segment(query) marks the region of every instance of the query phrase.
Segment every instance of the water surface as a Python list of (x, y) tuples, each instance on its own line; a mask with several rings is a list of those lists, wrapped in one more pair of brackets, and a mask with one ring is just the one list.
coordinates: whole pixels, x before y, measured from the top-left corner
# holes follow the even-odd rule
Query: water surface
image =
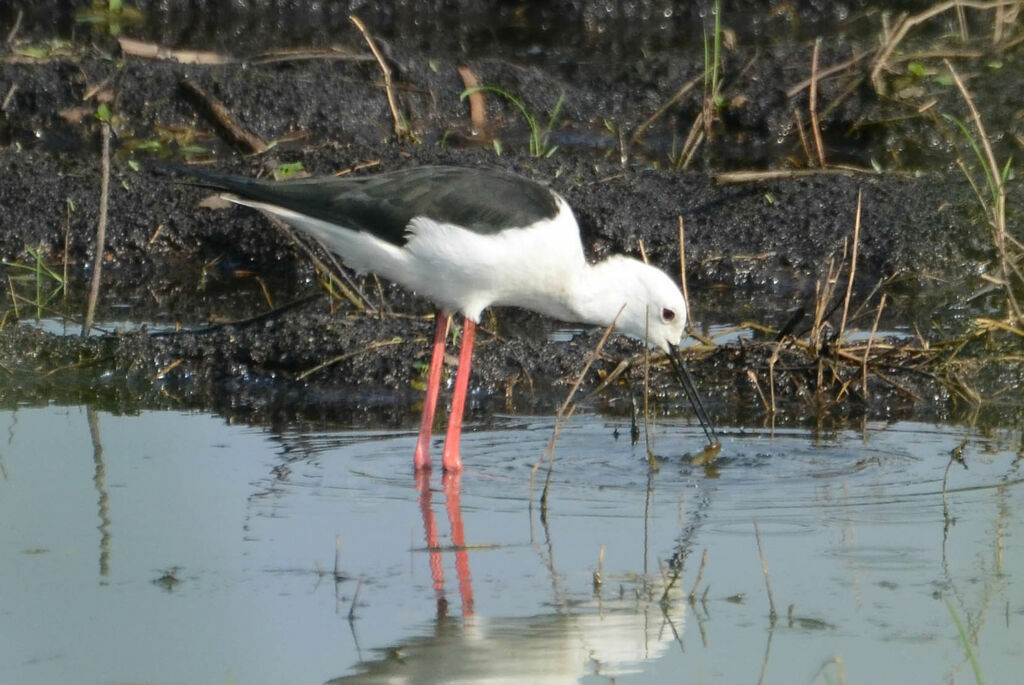
[[(412, 434), (367, 432), (273, 433), (207, 415), (151, 412), (119, 417), (79, 407), (47, 407), (0, 413), (7, 440), (0, 447), (0, 683), (217, 683), (432, 682), (839, 682), (972, 682), (974, 677), (949, 607), (961, 620), (982, 673), (989, 682), (1009, 682), (1024, 664), (1024, 559), (1020, 435), (914, 423), (872, 424), (837, 434), (732, 430), (714, 470), (691, 466), (687, 454), (700, 448), (701, 429), (681, 421), (654, 427), (660, 469), (651, 472), (642, 445), (630, 446), (627, 423), (594, 415), (574, 417), (559, 437), (546, 518), (530, 493), (530, 472), (552, 434), (553, 418), (510, 417), (497, 428), (464, 436), (465, 472), (457, 479), (416, 479), (411, 471)], [(772, 623), (753, 521), (760, 527), (778, 618)], [(705, 549), (708, 559), (693, 602), (687, 601)], [(946, 472), (952, 452), (962, 452), (968, 468), (955, 464)], [(593, 582), (603, 545), (602, 583)], [(683, 575), (665, 593), (680, 562)]]

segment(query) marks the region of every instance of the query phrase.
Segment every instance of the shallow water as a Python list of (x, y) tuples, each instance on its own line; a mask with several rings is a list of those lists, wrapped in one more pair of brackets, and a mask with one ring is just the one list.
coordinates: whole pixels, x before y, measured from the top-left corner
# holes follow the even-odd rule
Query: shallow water
[[(432, 473), (429, 490), (411, 474), (412, 434), (350, 432), (274, 434), (207, 415), (150, 412), (118, 417), (76, 406), (2, 412), (0, 507), (0, 683), (260, 683), (389, 682), (663, 682), (973, 682), (973, 674), (949, 607), (962, 621), (982, 675), (990, 682), (1009, 682), (1024, 664), (1024, 542), (1020, 434), (1002, 431), (983, 436), (955, 427), (900, 423), (822, 436), (796, 431), (732, 431), (714, 469), (693, 468), (686, 453), (701, 448), (700, 428), (681, 422), (654, 427), (660, 469), (650, 472), (642, 446), (629, 446), (627, 423), (592, 415), (574, 417), (559, 437), (545, 525), (529, 474), (551, 436), (553, 419), (510, 417), (500, 427), (464, 436), (465, 471), (458, 480)], [(778, 619), (772, 624), (753, 521), (760, 527)], [(961, 447), (969, 469), (953, 464), (944, 498), (943, 480), (951, 452)], [(686, 558), (682, 577), (660, 604), (673, 563)], [(694, 603), (686, 601), (706, 549), (707, 561)], [(595, 589), (594, 576), (603, 544), (602, 584)], [(339, 535), (338, 582), (332, 577)]]

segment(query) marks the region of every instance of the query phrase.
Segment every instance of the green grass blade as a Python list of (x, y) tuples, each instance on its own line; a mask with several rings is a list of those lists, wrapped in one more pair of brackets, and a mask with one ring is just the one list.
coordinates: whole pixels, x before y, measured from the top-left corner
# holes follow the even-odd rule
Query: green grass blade
[(984, 679), (982, 675), (981, 670), (974, 653), (964, 626), (951, 602), (946, 598), (946, 604), (949, 612), (956, 626), (961, 644), (972, 667), (976, 682), (979, 685), (984, 685)]

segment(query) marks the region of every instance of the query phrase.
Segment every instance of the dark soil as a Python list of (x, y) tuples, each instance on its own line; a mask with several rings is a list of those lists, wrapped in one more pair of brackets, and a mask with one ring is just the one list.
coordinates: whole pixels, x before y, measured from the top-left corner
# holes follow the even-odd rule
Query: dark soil
[[(0, 403), (91, 402), (125, 413), (151, 407), (198, 408), (245, 420), (281, 424), (299, 420), (412, 427), (432, 328), (429, 304), (394, 286), (363, 279), (361, 287), (375, 306), (383, 295), (388, 315), (380, 317), (330, 302), (304, 252), (256, 212), (201, 209), (206, 194), (150, 170), (161, 159), (204, 161), (238, 173), (266, 176), (282, 163), (300, 161), (311, 174), (328, 174), (371, 162), (360, 174), (426, 163), (502, 167), (548, 183), (574, 206), (590, 257), (641, 250), (671, 274), (679, 270), (678, 220), (685, 219), (688, 280), (696, 318), (704, 325), (753, 321), (779, 330), (801, 306), (807, 312), (830, 261), (842, 262), (852, 240), (858, 192), (863, 200), (854, 302), (867, 310), (852, 326), (867, 331), (880, 293), (890, 298), (882, 329), (914, 332), (870, 380), (867, 397), (839, 387), (860, 372), (850, 366), (817, 392), (818, 362), (788, 347), (776, 367), (780, 421), (851, 417), (947, 417), (961, 406), (934, 367), (908, 364), (909, 348), (959, 335), (975, 315), (997, 312), (1003, 301), (980, 278), (995, 256), (975, 194), (955, 163), (959, 142), (943, 111), (967, 119), (957, 91), (920, 75), (887, 74), (893, 95), (879, 98), (865, 78), (870, 59), (821, 84), (819, 100), (829, 161), (866, 170), (733, 185), (718, 183), (716, 173), (737, 168), (781, 169), (808, 164), (793, 124), (793, 110), (807, 111), (807, 89), (791, 97), (785, 91), (809, 75), (813, 36), (823, 35), (822, 69), (872, 46), (881, 16), (867, 3), (793, 3), (769, 17), (746, 3), (726, 4), (723, 21), (737, 41), (726, 49), (720, 115), (687, 170), (672, 169), (674, 156), (702, 105), (699, 85), (633, 142), (633, 132), (686, 81), (704, 71), (702, 24), (710, 30), (706, 2), (664, 18), (660, 4), (629, 3), (635, 16), (605, 16), (595, 3), (527, 3), (521, 13), (462, 3), (458, 16), (434, 6), (363, 14), (384, 47), (395, 73), (400, 105), (416, 140), (396, 138), (377, 63), (369, 58), (361, 36), (334, 3), (292, 3), (279, 11), (257, 10), (240, 18), (215, 1), (186, 18), (143, 3), (146, 20), (125, 33), (172, 47), (217, 50), (240, 59), (216, 67), (123, 56), (114, 39), (38, 2), (24, 12), (18, 35), (0, 66), (0, 163), (0, 253), (10, 262), (33, 265), (28, 248), (40, 248), (51, 269), (69, 268), (69, 298), (49, 306), (75, 322), (83, 317), (85, 284), (91, 274), (100, 182), (98, 102), (106, 102), (115, 115), (109, 219), (98, 320), (101, 328), (132, 322), (148, 328), (81, 338), (44, 332), (32, 325), (33, 305), (8, 306), (0, 334)], [(554, 412), (601, 334), (585, 330), (567, 343), (550, 340), (554, 324), (528, 313), (501, 310), (485, 322), (474, 364), (474, 421), (502, 412)], [(741, 424), (764, 418), (764, 406), (748, 371), (765, 382), (772, 336), (694, 352), (692, 366), (717, 421)], [(985, 38), (968, 45), (982, 56), (957, 62), (976, 92), (1002, 159), (1016, 150), (1024, 124), (1009, 93), (1021, 92), (1020, 45), (998, 52)], [(563, 97), (550, 158), (529, 157), (521, 115), (507, 100), (487, 96), (488, 135), (471, 131), (459, 65), (520, 98), (542, 123)], [(589, 406), (628, 413), (643, 374), (639, 347), (628, 340), (612, 339), (583, 389), (591, 390), (625, 358), (629, 370)], [(244, 128), (277, 145), (259, 156), (241, 155), (185, 79), (221, 101)], [(293, 46), (343, 46), (353, 58), (258, 61), (258, 53)], [(676, 412), (682, 400), (657, 366), (654, 381), (661, 411)], [(987, 375), (989, 390), (1019, 387), (1018, 368)], [(923, 29), (915, 50), (935, 44), (944, 24)], [(21, 298), (34, 299), (33, 283), (7, 281)], [(992, 17), (970, 11), (970, 27), (980, 31)], [(339, 356), (338, 361), (300, 380), (299, 375)], [(1018, 182), (1009, 212), (1019, 217)], [(70, 37), (70, 48), (45, 42)], [(913, 12), (931, 3), (902, 3)]]

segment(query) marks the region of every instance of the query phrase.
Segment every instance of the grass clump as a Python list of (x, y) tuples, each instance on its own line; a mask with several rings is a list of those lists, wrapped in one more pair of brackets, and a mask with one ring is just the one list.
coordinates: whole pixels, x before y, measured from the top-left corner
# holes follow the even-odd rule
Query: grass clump
[[(487, 92), (501, 96), (519, 110), (527, 124), (530, 131), (529, 146), (529, 154), (534, 157), (550, 157), (558, 150), (558, 145), (551, 146), (549, 142), (550, 134), (560, 114), (564, 101), (564, 94), (560, 95), (545, 125), (542, 126), (537, 117), (526, 106), (522, 100), (508, 91), (496, 86), (481, 85), (465, 89), (460, 95), (460, 101), (464, 100), (474, 93)], [(500, 151), (500, 146), (495, 148)]]

